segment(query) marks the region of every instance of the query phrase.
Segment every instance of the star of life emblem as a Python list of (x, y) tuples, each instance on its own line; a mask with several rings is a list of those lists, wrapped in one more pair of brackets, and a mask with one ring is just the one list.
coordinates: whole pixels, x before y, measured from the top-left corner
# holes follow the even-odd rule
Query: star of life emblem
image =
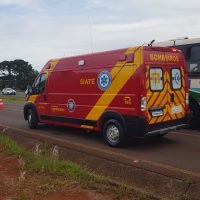
[(98, 86), (101, 90), (105, 91), (106, 90), (110, 87), (111, 83), (111, 77), (109, 72), (107, 71), (102, 71), (98, 76), (98, 81), (97, 79), (98, 85)]

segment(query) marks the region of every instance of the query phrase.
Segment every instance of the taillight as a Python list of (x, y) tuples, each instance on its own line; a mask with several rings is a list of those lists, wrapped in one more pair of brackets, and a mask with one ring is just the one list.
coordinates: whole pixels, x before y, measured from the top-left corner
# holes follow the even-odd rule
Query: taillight
[(141, 111), (146, 111), (147, 107), (147, 101), (146, 97), (142, 97), (141, 100)]
[(189, 93), (186, 93), (186, 97), (185, 102), (186, 100), (186, 105), (189, 105)]

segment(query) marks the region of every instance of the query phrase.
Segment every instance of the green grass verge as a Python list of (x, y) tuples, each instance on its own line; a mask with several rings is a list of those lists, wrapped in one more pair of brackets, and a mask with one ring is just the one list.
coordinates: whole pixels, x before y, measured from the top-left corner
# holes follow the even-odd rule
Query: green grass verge
[(0, 100), (1, 99), (4, 101), (2, 102), (7, 102), (20, 103), (24, 103), (25, 101), (25, 96), (24, 98), (22, 97), (8, 96), (0, 96)]
[(107, 183), (107, 179), (101, 176), (97, 176), (89, 172), (82, 168), (77, 164), (73, 163), (69, 161), (54, 159), (50, 152), (51, 151), (44, 150), (38, 155), (36, 155), (36, 153), (28, 151), (22, 147), (18, 146), (13, 140), (6, 136), (2, 134), (1, 136), (0, 134), (0, 144), (1, 148), (0, 151), (2, 151), (9, 155), (14, 155), (22, 158), (25, 164), (24, 166), (24, 170), (26, 170), (30, 172), (43, 173), (47, 173), (54, 174), (71, 178), (78, 180), (83, 183), (89, 184), (98, 183), (102, 183), (106, 184)]
[(13, 155), (19, 157), (24, 161), (23, 170), (27, 171), (31, 173), (48, 174), (60, 176), (67, 178), (70, 181), (77, 181), (83, 184), (89, 188), (94, 189), (98, 192), (112, 192), (117, 197), (114, 199), (121, 199), (125, 197), (130, 197), (137, 200), (156, 200), (157, 198), (144, 194), (135, 190), (122, 185), (116, 186), (110, 185), (108, 179), (105, 177), (96, 175), (88, 171), (79, 165), (74, 163), (70, 161), (56, 159), (52, 155), (52, 150), (50, 151), (48, 146), (41, 150), (39, 154), (29, 151), (22, 147), (18, 145), (10, 138), (4, 134), (0, 133), (0, 152), (3, 152), (8, 155)]

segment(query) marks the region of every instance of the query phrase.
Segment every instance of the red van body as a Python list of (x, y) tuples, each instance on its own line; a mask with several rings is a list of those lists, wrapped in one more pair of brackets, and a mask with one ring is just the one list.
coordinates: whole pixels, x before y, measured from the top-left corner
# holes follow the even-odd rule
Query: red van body
[(51, 60), (45, 65), (38, 77), (37, 77), (27, 98), (27, 102), (24, 107), (24, 116), (31, 128), (36, 128), (38, 123), (48, 123), (88, 129), (96, 131), (102, 131), (105, 139), (108, 144), (112, 146), (121, 146), (125, 144), (128, 136), (141, 138), (156, 135), (163, 135), (170, 130), (184, 127), (187, 121), (188, 103), (188, 86), (187, 75), (185, 67), (185, 62), (181, 52), (172, 48), (156, 47), (132, 47), (130, 48), (86, 55)]

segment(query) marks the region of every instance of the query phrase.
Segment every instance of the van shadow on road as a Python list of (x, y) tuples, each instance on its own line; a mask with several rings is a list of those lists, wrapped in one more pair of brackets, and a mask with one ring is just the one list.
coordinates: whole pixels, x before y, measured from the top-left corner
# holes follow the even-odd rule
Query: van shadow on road
[[(70, 138), (74, 139), (79, 142), (85, 144), (91, 144), (91, 146), (95, 146), (96, 148), (96, 145), (100, 146), (104, 145), (104, 148), (110, 148), (104, 143), (102, 134), (98, 132), (88, 131), (82, 129), (72, 128), (61, 126), (45, 124), (41, 124), (40, 126), (39, 124), (39, 130), (43, 130), (41, 134), (47, 134), (51, 133), (53, 137), (54, 136), (58, 136), (62, 138), (67, 140)], [(162, 148), (165, 146), (167, 146), (170, 148), (171, 145), (176, 145), (179, 141), (170, 138), (170, 132), (169, 135), (167, 135), (161, 138), (152, 137), (152, 138), (143, 139), (133, 138), (129, 138), (129, 140), (127, 146), (122, 149), (137, 150), (149, 150), (154, 150)], [(112, 149), (117, 149), (115, 148), (109, 147)]]

